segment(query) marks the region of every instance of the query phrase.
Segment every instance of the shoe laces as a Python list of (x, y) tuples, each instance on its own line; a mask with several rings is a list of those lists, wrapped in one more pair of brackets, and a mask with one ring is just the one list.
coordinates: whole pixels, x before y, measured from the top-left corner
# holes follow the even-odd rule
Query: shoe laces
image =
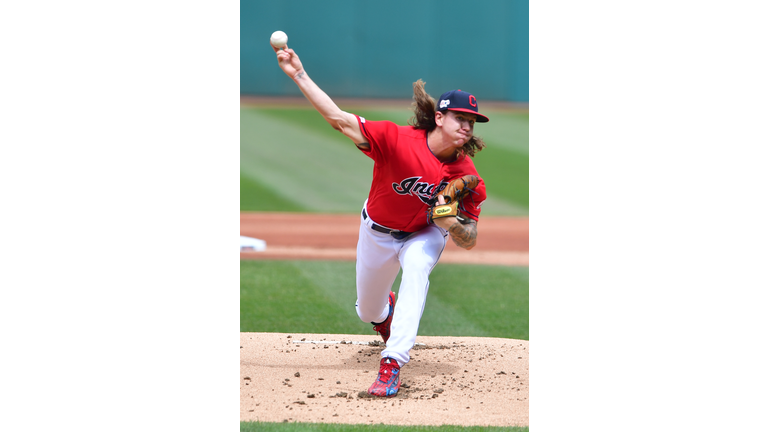
[(384, 382), (388, 382), (392, 375), (394, 370), (399, 370), (399, 366), (395, 359), (387, 358), (382, 360), (381, 366), (380, 368), (379, 375)]
[(380, 331), (386, 329), (386, 325), (387, 321), (386, 321), (382, 323), (374, 326), (373, 329), (379, 334), (382, 332)]

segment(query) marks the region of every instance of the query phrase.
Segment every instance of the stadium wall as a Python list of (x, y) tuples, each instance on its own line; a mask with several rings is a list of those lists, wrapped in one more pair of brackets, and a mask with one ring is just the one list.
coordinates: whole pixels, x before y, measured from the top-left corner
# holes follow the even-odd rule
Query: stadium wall
[(516, 0), (486, 0), (479, 2), (452, 0), (389, 0), (385, 2), (368, 0), (341, 0), (274, 2), (241, 0), (240, 81), (242, 95), (280, 96), (302, 96), (295, 84), (277, 67), (274, 53), (269, 46), (269, 37), (274, 30), (284, 30), (289, 36), (288, 45), (297, 52), (312, 79), (332, 97), (367, 98), (411, 98), (412, 83), (421, 77), (427, 84), (426, 89), (435, 98), (445, 91), (458, 88), (474, 93), (478, 99), (527, 103), (529, 97), (528, 2)]

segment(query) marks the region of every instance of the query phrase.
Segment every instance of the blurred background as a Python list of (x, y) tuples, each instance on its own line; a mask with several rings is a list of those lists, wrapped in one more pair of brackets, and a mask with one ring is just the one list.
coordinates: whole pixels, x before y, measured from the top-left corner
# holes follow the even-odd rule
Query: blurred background
[(487, 0), (480, 2), (452, 0), (391, 0), (386, 2), (365, 0), (330, 0), (326, 1), (263, 2), (241, 1), (241, 57), (240, 68), (241, 95), (302, 96), (296, 86), (279, 69), (268, 43), (271, 32), (281, 30), (289, 34), (288, 46), (296, 50), (313, 80), (332, 97), (397, 98), (410, 98), (412, 94), (411, 83), (420, 78), (427, 82), (435, 97), (445, 91), (458, 88), (471, 92), (481, 101), (502, 101), (527, 103), (529, 96), (528, 1), (511, 0)]

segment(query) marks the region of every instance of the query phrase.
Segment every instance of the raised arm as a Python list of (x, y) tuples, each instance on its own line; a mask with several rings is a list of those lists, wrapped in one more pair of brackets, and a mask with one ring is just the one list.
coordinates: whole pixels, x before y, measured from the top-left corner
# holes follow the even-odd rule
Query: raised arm
[(351, 139), (356, 145), (366, 142), (355, 116), (340, 109), (325, 92), (320, 89), (309, 77), (304, 69), (298, 56), (294, 51), (286, 46), (283, 50), (271, 46), (276, 53), (279, 66), (297, 85), (307, 99), (332, 127)]

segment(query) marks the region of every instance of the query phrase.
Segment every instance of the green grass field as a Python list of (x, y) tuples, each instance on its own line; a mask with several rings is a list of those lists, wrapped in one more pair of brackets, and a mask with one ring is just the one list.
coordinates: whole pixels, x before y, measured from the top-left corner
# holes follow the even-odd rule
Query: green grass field
[(335, 424), (301, 423), (272, 423), (250, 422), (241, 422), (240, 429), (241, 432), (250, 432), (254, 431), (267, 432), (301, 432), (305, 431), (312, 432), (399, 432), (403, 431), (416, 432), (500, 432), (504, 431), (515, 432), (529, 432), (529, 427), (470, 427), (448, 426), (407, 426), (385, 425), (357, 425)]
[[(372, 175), (373, 161), (356, 149), (346, 137), (331, 128), (313, 108), (241, 108), (241, 211), (271, 211), (283, 207), (293, 211), (337, 213), (357, 213), (369, 192)], [(480, 174), (486, 182), (488, 200), (483, 206), (483, 215), (528, 215), (529, 200), (528, 191), (528, 114), (491, 110), (486, 113), (492, 119), (489, 123), (476, 125), (475, 133), (483, 138), (488, 146), (473, 159)], [(389, 120), (404, 126), (411, 115), (407, 106), (401, 109), (353, 110), (357, 114), (371, 120)]]
[[(240, 261), (240, 332), (251, 332), (372, 334), (371, 325), (360, 321), (354, 307), (356, 298), (354, 262), (326, 261)], [(427, 302), (418, 333), (425, 336), (463, 336), (498, 337), (528, 340), (528, 267), (521, 267), (438, 264), (431, 275)], [(398, 292), (400, 277), (395, 282), (393, 291)]]

